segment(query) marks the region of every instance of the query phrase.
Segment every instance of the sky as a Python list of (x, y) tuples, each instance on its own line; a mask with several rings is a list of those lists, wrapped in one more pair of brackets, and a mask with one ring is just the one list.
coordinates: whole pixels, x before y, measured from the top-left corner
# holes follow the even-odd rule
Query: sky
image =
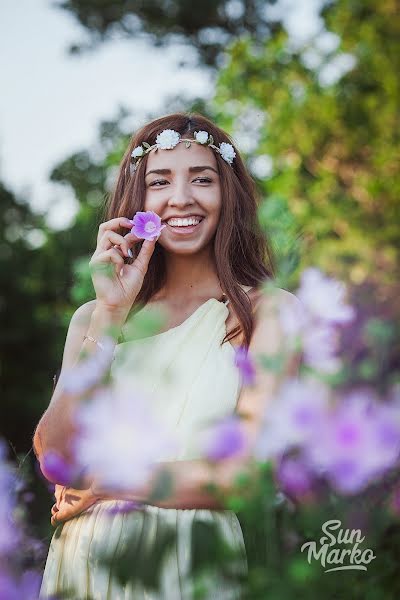
[[(115, 118), (119, 104), (125, 106), (144, 122), (149, 112), (164, 114), (166, 97), (184, 90), (203, 97), (212, 96), (212, 76), (207, 70), (199, 68), (183, 69), (177, 66), (183, 48), (158, 49), (141, 40), (112, 41), (102, 45), (95, 52), (76, 56), (68, 56), (67, 49), (71, 43), (87, 39), (87, 33), (69, 13), (56, 8), (50, 0), (1, 0), (0, 12), (0, 178), (15, 195), (28, 199), (34, 210), (45, 212), (48, 224), (56, 229), (67, 227), (73, 219), (77, 206), (69, 187), (47, 181), (52, 168), (73, 153), (95, 145), (100, 120)], [(321, 26), (316, 15), (316, 8), (321, 0), (281, 0), (287, 29), (300, 43)]]

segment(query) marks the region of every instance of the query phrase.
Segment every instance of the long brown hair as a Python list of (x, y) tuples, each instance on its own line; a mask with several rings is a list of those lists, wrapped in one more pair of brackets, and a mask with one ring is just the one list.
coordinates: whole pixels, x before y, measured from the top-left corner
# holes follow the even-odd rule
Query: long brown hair
[[(228, 297), (240, 324), (225, 335), (223, 343), (230, 340), (243, 331), (245, 347), (249, 346), (254, 326), (254, 319), (249, 298), (240, 285), (260, 288), (266, 281), (274, 277), (274, 261), (271, 248), (260, 227), (257, 216), (257, 208), (260, 200), (255, 185), (235, 147), (236, 155), (231, 166), (216, 152), (220, 181), (222, 202), (220, 219), (214, 240), (214, 249), (216, 268), (221, 287)], [(194, 131), (204, 130), (213, 136), (216, 146), (225, 141), (235, 146), (232, 139), (222, 130), (202, 115), (195, 113), (175, 113), (154, 120), (142, 127), (132, 138), (120, 165), (120, 169), (114, 191), (107, 200), (105, 208), (105, 220), (123, 216), (130, 218), (138, 211), (144, 211), (145, 193), (145, 176), (148, 154), (141, 159), (134, 175), (129, 174), (130, 158), (132, 150), (144, 141), (154, 145), (157, 134), (166, 129), (173, 129), (183, 137), (194, 137)], [(144, 306), (165, 283), (166, 279), (165, 258), (162, 246), (156, 244), (141, 290), (133, 305)], [(131, 248), (135, 259), (140, 249), (139, 244)], [(126, 230), (121, 229), (120, 234), (126, 234)]]

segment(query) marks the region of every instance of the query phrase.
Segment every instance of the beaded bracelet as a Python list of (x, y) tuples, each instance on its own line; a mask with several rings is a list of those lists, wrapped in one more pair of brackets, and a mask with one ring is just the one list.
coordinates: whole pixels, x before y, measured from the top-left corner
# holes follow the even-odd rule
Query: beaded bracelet
[(93, 342), (98, 345), (101, 349), (105, 349), (104, 348), (103, 344), (102, 344), (97, 340), (91, 336), (85, 335), (83, 339), (83, 340), (88, 339), (88, 340)]

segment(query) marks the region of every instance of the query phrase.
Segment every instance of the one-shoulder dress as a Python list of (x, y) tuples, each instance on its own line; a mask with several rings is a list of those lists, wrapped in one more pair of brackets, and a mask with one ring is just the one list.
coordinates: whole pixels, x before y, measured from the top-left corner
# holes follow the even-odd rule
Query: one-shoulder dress
[[(239, 568), (246, 577), (248, 566), (243, 534), (238, 517), (233, 511), (227, 510), (159, 508), (153, 505), (143, 505), (140, 509), (126, 512), (111, 509), (124, 504), (124, 500), (100, 500), (79, 515), (59, 525), (52, 536), (45, 567), (39, 597), (44, 599), (56, 596), (64, 589), (74, 590), (71, 596), (75, 600), (193, 600), (193, 587), (187, 576), (191, 567), (191, 540), (193, 523), (198, 521), (215, 523), (224, 540), (239, 556)], [(129, 373), (126, 362), (115, 360), (125, 345), (129, 344), (129, 352), (124, 353), (136, 366), (150, 360), (151, 368), (135, 369), (135, 377), (140, 373), (142, 389), (148, 391), (158, 417), (175, 430), (180, 442), (180, 450), (173, 456), (161, 456), (160, 460), (194, 460), (200, 457), (197, 433), (214, 420), (234, 414), (241, 389), (241, 378), (234, 361), (236, 348), (229, 342), (220, 345), (226, 333), (226, 320), (229, 314), (227, 303), (211, 297), (181, 324), (160, 334), (117, 344), (111, 370), (112, 377), (121, 378)], [(158, 535), (162, 534), (163, 524), (172, 525), (177, 538), (161, 569), (160, 588), (157, 593), (136, 581), (121, 585), (109, 566), (106, 570), (98, 561), (99, 552), (106, 551), (117, 558), (126, 545), (134, 540), (145, 549), (156, 546)], [(217, 574), (210, 582), (206, 596), (207, 600), (238, 599), (241, 595), (235, 587)], [(241, 286), (247, 292), (252, 286)]]

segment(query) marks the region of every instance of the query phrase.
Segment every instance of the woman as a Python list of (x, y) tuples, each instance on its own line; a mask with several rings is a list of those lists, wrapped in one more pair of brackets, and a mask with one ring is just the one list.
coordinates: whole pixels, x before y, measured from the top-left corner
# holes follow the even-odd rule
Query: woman
[[(191, 442), (205, 420), (237, 413), (243, 416), (250, 447), (260, 425), (266, 404), (279, 384), (278, 376), (257, 367), (253, 386), (243, 386), (234, 359), (235, 349), (244, 345), (251, 354), (275, 354), (282, 346), (282, 336), (274, 309), (278, 304), (298, 301), (290, 292), (279, 289), (273, 295), (262, 293), (262, 285), (273, 277), (271, 252), (257, 223), (257, 200), (254, 184), (229, 136), (202, 115), (171, 114), (148, 123), (133, 137), (121, 164), (118, 179), (103, 222), (99, 228), (96, 250), (91, 260), (92, 267), (112, 263), (115, 267), (112, 277), (105, 277), (93, 268), (96, 299), (81, 306), (72, 317), (66, 341), (61, 372), (49, 406), (38, 425), (34, 440), (35, 450), (40, 459), (48, 449), (55, 449), (68, 459), (73, 429), (73, 412), (80, 399), (63, 393), (63, 373), (79, 360), (81, 351), (94, 352), (104, 329), (111, 323), (122, 332), (129, 313), (156, 307), (168, 313), (168, 322), (160, 334), (132, 342), (131, 352), (137, 357), (148, 355), (151, 365), (151, 381), (143, 376), (143, 384), (167, 402), (158, 404), (159, 416), (171, 423), (188, 446), (169, 463), (175, 484), (169, 498), (144, 504), (142, 510), (110, 513), (110, 506), (119, 506), (129, 498), (111, 497), (93, 488), (78, 490), (56, 485), (56, 502), (52, 510), (52, 523), (57, 529), (51, 542), (40, 595), (44, 598), (70, 587), (78, 598), (172, 598), (191, 598), (191, 588), (185, 576), (190, 571), (192, 523), (203, 520), (216, 522), (226, 541), (242, 554), (241, 570), (246, 572), (246, 558), (242, 533), (237, 516), (205, 489), (205, 484), (212, 480), (219, 490), (228, 494), (243, 463), (238, 459), (225, 460), (213, 478)], [(117, 556), (126, 541), (136, 539), (138, 556), (151, 546), (156, 547), (163, 524), (172, 524), (177, 536), (174, 549), (162, 571), (160, 595), (145, 588), (119, 584), (111, 571), (102, 570), (97, 561), (99, 549), (106, 547)], [(133, 225), (129, 219), (139, 211), (154, 211), (165, 225), (158, 239), (144, 241), (138, 252), (139, 237), (125, 231)], [(216, 576), (209, 584), (206, 599), (239, 598), (240, 594)], [(174, 366), (176, 378), (167, 390), (164, 377), (166, 355)], [(149, 487), (131, 494), (131, 499), (147, 501), (150, 483)], [(113, 378), (124, 375), (116, 367), (111, 369)]]

